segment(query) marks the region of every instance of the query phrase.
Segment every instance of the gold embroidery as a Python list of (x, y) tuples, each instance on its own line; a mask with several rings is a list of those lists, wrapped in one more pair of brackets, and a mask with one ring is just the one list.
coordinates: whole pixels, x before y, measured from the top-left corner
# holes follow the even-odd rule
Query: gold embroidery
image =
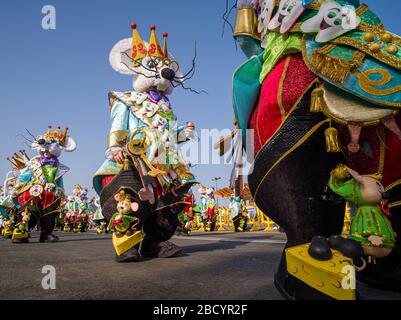
[[(365, 57), (363, 53), (356, 51), (350, 61), (347, 61), (339, 57), (330, 56), (330, 52), (337, 46), (333, 44), (328, 44), (320, 48), (315, 49), (311, 54), (310, 60), (308, 63), (308, 65), (313, 72), (322, 74), (325, 77), (337, 83), (343, 83), (353, 70), (361, 65)], [(306, 54), (306, 47), (305, 52)]]
[(366, 13), (369, 9), (369, 7), (365, 4), (363, 4), (355, 10), (357, 16), (361, 16)]
[(385, 158), (386, 151), (386, 147), (384, 142), (385, 136), (385, 131), (384, 127), (380, 127), (379, 131), (378, 132), (380, 143), (380, 155), (378, 172), (379, 174), (383, 174)]
[(401, 59), (395, 56), (392, 56), (388, 54), (381, 51), (375, 52), (371, 50), (369, 45), (364, 43), (360, 41), (349, 37), (343, 36), (333, 40), (332, 42), (336, 44), (343, 45), (351, 46), (367, 54), (368, 55), (373, 57), (380, 61), (385, 63), (395, 68), (400, 69), (401, 69)]
[[(372, 69), (361, 73), (358, 71), (354, 73), (359, 80), (359, 84), (362, 89), (366, 92), (372, 95), (377, 96), (387, 96), (401, 91), (401, 85), (395, 86), (391, 88), (385, 89), (376, 89), (376, 87), (388, 85), (392, 81), (392, 77), (390, 73), (386, 70), (382, 69)], [(377, 80), (371, 80), (370, 76), (375, 74), (380, 74), (381, 79)]]
[(283, 72), (280, 80), (277, 98), (277, 100), (281, 115), (282, 119), (282, 121), (284, 121), (286, 114), (285, 108), (284, 108), (282, 99), (282, 95), (284, 83), (290, 63), (291, 59), (291, 55), (289, 55), (286, 60)]
[(397, 201), (399, 202), (396, 202), (389, 204), (389, 208), (393, 208), (399, 206), (401, 206), (401, 201)]

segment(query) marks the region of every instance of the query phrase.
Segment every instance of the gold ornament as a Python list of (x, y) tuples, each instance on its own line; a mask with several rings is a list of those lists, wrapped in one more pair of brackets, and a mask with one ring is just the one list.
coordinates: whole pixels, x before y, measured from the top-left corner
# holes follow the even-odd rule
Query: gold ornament
[(339, 134), (337, 129), (332, 127), (331, 127), (327, 129), (326, 129), (325, 133), (326, 141), (326, 151), (329, 153), (338, 153), (342, 151), (341, 144), (339, 138)]
[(399, 50), (397, 46), (395, 45), (389, 45), (386, 50), (389, 54), (397, 54)]
[(375, 35), (372, 33), (369, 32), (365, 34), (363, 38), (365, 40), (363, 41), (369, 42), (373, 42), (375, 39)]
[(393, 36), (392, 35), (388, 33), (385, 33), (381, 35), (381, 39), (383, 42), (388, 43), (392, 42), (393, 38)]
[(369, 48), (372, 52), (378, 52), (380, 51), (382, 47), (380, 43), (374, 43), (370, 45)]
[(324, 91), (322, 88), (318, 87), (312, 91), (311, 98), (311, 100), (310, 111), (314, 113), (322, 112), (324, 110), (326, 102), (325, 103), (324, 96)]

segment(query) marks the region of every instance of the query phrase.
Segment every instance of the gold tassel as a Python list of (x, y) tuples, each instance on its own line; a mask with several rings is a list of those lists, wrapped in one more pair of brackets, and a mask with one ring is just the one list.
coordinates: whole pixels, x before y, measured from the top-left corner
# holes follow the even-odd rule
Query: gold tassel
[(324, 97), (324, 91), (322, 88), (318, 87), (319, 88), (314, 89), (311, 94), (311, 100), (310, 111), (314, 113), (323, 112), (324, 108), (326, 107), (326, 103)]
[(130, 163), (129, 159), (125, 159), (123, 165), (123, 170), (125, 171), (129, 170), (129, 167)]
[(342, 164), (339, 164), (333, 171), (332, 169), (331, 175), (335, 181), (340, 182), (340, 181), (344, 181), (350, 178), (351, 177), (346, 166)]
[(341, 145), (340, 143), (338, 131), (336, 128), (331, 127), (327, 129), (326, 129), (325, 133), (326, 141), (326, 151), (329, 153), (338, 153), (342, 151)]

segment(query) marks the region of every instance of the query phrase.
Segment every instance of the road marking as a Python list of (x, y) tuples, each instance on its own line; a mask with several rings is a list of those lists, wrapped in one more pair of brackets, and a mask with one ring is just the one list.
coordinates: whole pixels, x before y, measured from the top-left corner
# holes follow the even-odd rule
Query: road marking
[(219, 242), (233, 242), (250, 243), (254, 243), (275, 244), (284, 244), (287, 242), (284, 240), (278, 240), (266, 239), (262, 240), (258, 239), (252, 240), (253, 239), (236, 238), (232, 238), (212, 237), (208, 236), (204, 237), (198, 236), (189, 236), (187, 237), (174, 237), (175, 239), (188, 240), (208, 241)]

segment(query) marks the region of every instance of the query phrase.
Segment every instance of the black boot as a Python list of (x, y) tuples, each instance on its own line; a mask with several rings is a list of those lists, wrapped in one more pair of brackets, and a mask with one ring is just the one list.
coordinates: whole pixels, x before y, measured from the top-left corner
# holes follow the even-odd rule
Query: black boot
[(182, 248), (181, 248), (169, 241), (160, 242), (145, 240), (141, 243), (140, 254), (146, 257), (157, 258), (168, 258), (175, 257), (181, 254), (182, 250)]
[(47, 234), (41, 234), (40, 237), (40, 242), (42, 243), (46, 242), (47, 243), (54, 243), (59, 241), (59, 239), (56, 235), (52, 234), (45, 235)]

